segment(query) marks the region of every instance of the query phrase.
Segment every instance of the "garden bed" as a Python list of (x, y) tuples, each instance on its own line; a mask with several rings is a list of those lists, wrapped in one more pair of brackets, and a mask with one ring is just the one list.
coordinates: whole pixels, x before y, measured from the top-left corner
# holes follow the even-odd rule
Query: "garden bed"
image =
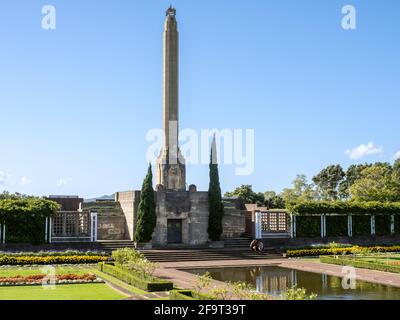
[(326, 248), (295, 249), (293, 250), (287, 250), (286, 253), (287, 257), (302, 257), (311, 256), (332, 255), (336, 255), (338, 254), (343, 255), (347, 255), (357, 253), (364, 253), (362, 252), (369, 253), (367, 252), (377, 253), (400, 252), (400, 246), (375, 246), (369, 247), (349, 246), (344, 247)]

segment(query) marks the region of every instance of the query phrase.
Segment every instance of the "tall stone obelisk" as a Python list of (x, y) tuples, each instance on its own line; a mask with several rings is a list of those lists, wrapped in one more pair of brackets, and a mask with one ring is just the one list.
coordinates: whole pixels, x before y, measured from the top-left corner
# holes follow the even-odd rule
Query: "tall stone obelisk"
[(157, 184), (162, 186), (167, 190), (172, 190), (181, 191), (186, 190), (186, 177), (185, 162), (180, 152), (178, 143), (179, 121), (179, 37), (176, 18), (176, 11), (172, 6), (166, 12), (166, 16), (164, 28), (163, 65), (163, 127), (165, 136), (163, 148), (157, 162)]

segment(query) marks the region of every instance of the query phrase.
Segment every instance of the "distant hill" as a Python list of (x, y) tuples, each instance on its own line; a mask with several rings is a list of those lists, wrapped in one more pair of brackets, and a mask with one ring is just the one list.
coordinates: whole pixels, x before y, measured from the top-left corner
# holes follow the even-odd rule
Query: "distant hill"
[(115, 198), (115, 194), (111, 194), (113, 195), (102, 195), (104, 196), (88, 199), (84, 199), (84, 202), (96, 202), (96, 200), (114, 200)]

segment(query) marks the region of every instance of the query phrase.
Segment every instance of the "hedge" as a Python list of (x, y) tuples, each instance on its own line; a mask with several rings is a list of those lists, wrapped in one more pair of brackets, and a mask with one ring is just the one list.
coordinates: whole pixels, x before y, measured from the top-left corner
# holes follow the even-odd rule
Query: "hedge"
[(171, 290), (169, 293), (169, 299), (172, 300), (195, 300), (194, 297), (194, 292), (190, 290)]
[(355, 259), (347, 259), (339, 257), (337, 258), (329, 256), (324, 256), (326, 257), (320, 257), (320, 262), (325, 263), (339, 265), (347, 266), (351, 266), (359, 268), (369, 269), (381, 271), (390, 272), (400, 273), (400, 266), (384, 264), (385, 263), (371, 262), (363, 261)]
[(331, 255), (352, 254), (361, 252), (370, 253), (368, 252), (375, 253), (399, 252), (400, 252), (400, 246), (379, 246), (367, 247), (351, 246), (353, 247), (333, 248), (321, 248), (289, 250), (286, 251), (286, 257), (297, 257), (312, 256)]
[(168, 291), (173, 289), (173, 283), (171, 282), (155, 278), (156, 279), (144, 279), (138, 274), (133, 271), (125, 269), (122, 267), (114, 265), (114, 263), (103, 263), (98, 264), (99, 269), (103, 272), (117, 278), (122, 281), (140, 289), (150, 292), (161, 291)]
[(207, 294), (201, 293), (199, 295), (195, 292), (191, 290), (171, 290), (169, 293), (169, 299), (172, 300), (216, 300), (216, 298), (211, 295)]
[(54, 215), (59, 208), (58, 204), (52, 201), (38, 198), (25, 198), (21, 199), (8, 199), (0, 200), (0, 224), (5, 224), (6, 228), (6, 243), (28, 243), (37, 244), (45, 241), (45, 219)]
[(347, 236), (348, 234), (348, 220), (347, 216), (326, 216), (326, 234), (328, 237), (341, 236)]
[(299, 237), (319, 237), (321, 234), (321, 218), (318, 216), (300, 216), (296, 217), (296, 236)]
[(349, 214), (355, 214), (396, 215), (400, 215), (400, 202), (365, 202), (343, 201), (306, 201), (287, 205), (288, 212), (292, 214), (302, 215), (321, 214), (327, 214), (331, 213), (348, 215)]
[(24, 257), (31, 256), (38, 257), (59, 256), (107, 256), (106, 252), (100, 251), (85, 251), (71, 250), (68, 250), (64, 251), (50, 251), (28, 252), (0, 252), (0, 257), (8, 256), (15, 257)]
[(391, 233), (390, 225), (391, 223), (391, 216), (387, 216), (377, 215), (375, 217), (375, 229), (376, 235), (381, 236), (390, 235)]
[(15, 256), (10, 255), (6, 256), (0, 256), (0, 265), (43, 265), (66, 264), (90, 264), (108, 260), (108, 256), (93, 256), (85, 255), (79, 256), (75, 255), (71, 256)]
[(394, 222), (395, 230), (395, 234), (400, 234), (400, 216), (396, 216), (394, 217), (395, 219), (395, 224)]
[(354, 236), (371, 236), (371, 216), (369, 215), (356, 215), (352, 217), (353, 235)]

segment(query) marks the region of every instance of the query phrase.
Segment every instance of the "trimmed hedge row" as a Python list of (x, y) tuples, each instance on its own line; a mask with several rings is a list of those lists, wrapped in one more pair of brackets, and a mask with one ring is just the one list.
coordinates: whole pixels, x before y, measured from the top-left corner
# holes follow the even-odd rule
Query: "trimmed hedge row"
[(144, 279), (138, 274), (130, 270), (127, 270), (119, 266), (117, 266), (113, 263), (108, 263), (100, 262), (98, 265), (99, 270), (135, 287), (149, 292), (162, 291), (168, 291), (173, 289), (173, 283), (159, 279)]
[(172, 300), (217, 300), (214, 296), (207, 294), (202, 293), (198, 295), (197, 293), (191, 290), (171, 290), (169, 293), (169, 299)]
[(0, 224), (6, 224), (6, 243), (29, 243), (36, 244), (43, 243), (45, 239), (45, 218), (53, 216), (59, 208), (58, 204), (49, 200), (38, 198), (24, 198), (20, 199), (8, 199), (0, 200)]
[(169, 299), (172, 300), (195, 300), (194, 297), (194, 292), (190, 290), (171, 290), (169, 293)]
[(299, 237), (313, 237), (320, 236), (321, 232), (321, 220), (320, 216), (299, 216), (297, 217), (296, 218), (296, 236)]
[(341, 236), (347, 236), (348, 234), (348, 220), (347, 216), (326, 216), (326, 234), (328, 237)]
[(360, 216), (362, 215), (356, 215), (352, 217), (353, 232), (353, 236), (371, 236), (371, 216), (369, 215)]
[(87, 264), (96, 263), (108, 260), (108, 256), (88, 256), (90, 255), (80, 256), (77, 255), (73, 256), (13, 256), (9, 255), (0, 257), (0, 265), (43, 265), (66, 264)]
[(0, 252), (0, 257), (8, 256), (15, 257), (25, 257), (29, 256), (36, 257), (60, 256), (104, 256), (108, 255), (104, 252), (98, 251), (86, 251), (86, 252), (75, 250), (68, 250), (64, 251), (51, 251), (29, 252)]
[(338, 255), (345, 254), (350, 254), (362, 252), (380, 253), (395, 252), (400, 252), (400, 246), (391, 246), (383, 247), (385, 246), (364, 247), (352, 246), (354, 247), (334, 248), (321, 248), (307, 249), (291, 250), (287, 250), (286, 253), (287, 257), (295, 257), (314, 256), (331, 255), (340, 254)]
[(331, 213), (348, 215), (349, 214), (365, 214), (372, 215), (370, 214), (381, 215), (400, 215), (400, 202), (365, 202), (343, 201), (305, 201), (299, 203), (287, 205), (288, 212), (292, 214), (304, 215), (317, 214), (326, 214)]
[(360, 268), (375, 270), (381, 271), (390, 272), (400, 273), (400, 266), (384, 264), (384, 263), (373, 262), (363, 261), (355, 259), (347, 259), (339, 257), (338, 258), (327, 256), (323, 256), (325, 257), (320, 257), (320, 262), (325, 263), (338, 265), (349, 266)]

